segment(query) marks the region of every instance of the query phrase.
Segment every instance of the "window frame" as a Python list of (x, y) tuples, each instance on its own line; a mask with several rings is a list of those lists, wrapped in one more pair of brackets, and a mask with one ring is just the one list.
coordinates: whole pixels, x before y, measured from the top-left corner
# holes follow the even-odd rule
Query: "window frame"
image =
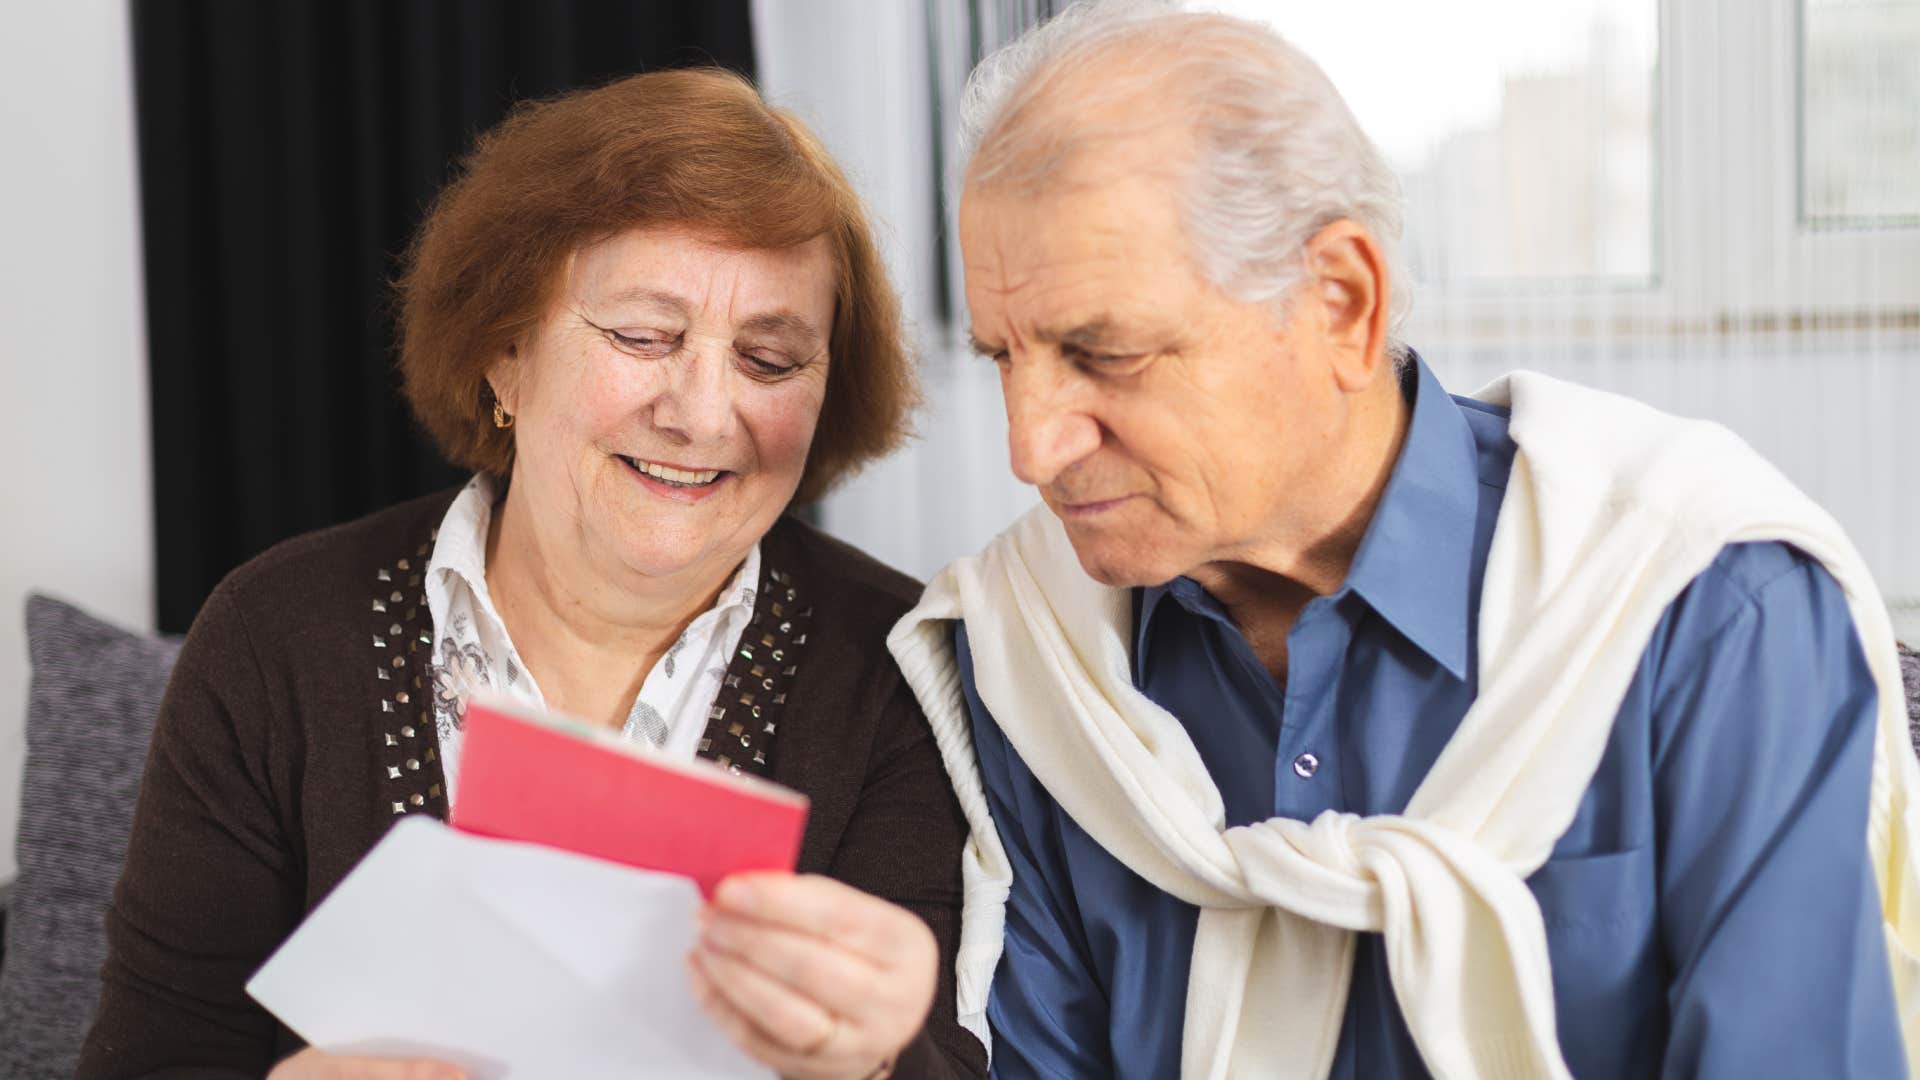
[(1629, 278), (1539, 279), (1522, 282), (1415, 283), (1414, 336), (1433, 335), (1450, 344), (1496, 345), (1577, 327), (1608, 328), (1591, 336), (1710, 333), (1730, 327), (1811, 329), (1920, 324), (1920, 228), (1899, 224), (1838, 229), (1805, 220), (1801, 212), (1801, 123), (1804, 82), (1802, 0), (1662, 0), (1660, 7), (1654, 107), (1653, 276), (1643, 283)]

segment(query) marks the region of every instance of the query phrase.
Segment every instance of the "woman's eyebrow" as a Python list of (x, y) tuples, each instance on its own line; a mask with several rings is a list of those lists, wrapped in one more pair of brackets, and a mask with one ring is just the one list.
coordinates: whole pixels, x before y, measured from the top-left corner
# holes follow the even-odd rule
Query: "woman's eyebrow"
[(819, 343), (825, 336), (805, 318), (791, 311), (776, 311), (756, 315), (746, 320), (740, 327), (743, 332), (760, 333), (800, 339), (807, 343)]
[[(741, 332), (765, 334), (796, 340), (798, 344), (815, 345), (825, 341), (825, 335), (802, 315), (790, 310), (776, 310), (752, 316), (740, 325)], [(672, 292), (649, 286), (631, 286), (613, 292), (602, 298), (602, 302), (610, 304), (633, 303), (642, 304), (685, 319), (691, 306), (684, 298)]]
[(653, 306), (683, 317), (687, 314), (690, 306), (685, 299), (672, 292), (645, 286), (631, 286), (616, 291), (602, 298), (604, 303), (640, 303)]

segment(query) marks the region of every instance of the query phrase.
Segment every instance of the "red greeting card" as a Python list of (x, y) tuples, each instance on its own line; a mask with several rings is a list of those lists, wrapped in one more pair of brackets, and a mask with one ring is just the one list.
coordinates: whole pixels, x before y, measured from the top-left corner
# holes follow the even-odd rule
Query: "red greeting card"
[(515, 707), (496, 700), (473, 700), (466, 711), (450, 825), (472, 834), (531, 842), (642, 868), (688, 876), (707, 894), (729, 873), (751, 870), (793, 870), (797, 860), (809, 804), (802, 794), (756, 778), (731, 775), (709, 762), (674, 760), (584, 724)]

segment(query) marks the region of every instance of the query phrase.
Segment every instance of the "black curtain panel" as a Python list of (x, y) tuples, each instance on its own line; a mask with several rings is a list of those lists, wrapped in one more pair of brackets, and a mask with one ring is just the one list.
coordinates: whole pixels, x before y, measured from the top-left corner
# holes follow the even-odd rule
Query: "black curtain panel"
[(400, 253), (460, 154), (514, 102), (647, 69), (712, 63), (753, 74), (746, 0), (136, 0), (132, 4), (153, 411), (159, 627), (173, 633), (187, 628), (209, 590), (233, 567), (281, 539), (461, 481), (415, 427), (398, 395), (390, 285)]

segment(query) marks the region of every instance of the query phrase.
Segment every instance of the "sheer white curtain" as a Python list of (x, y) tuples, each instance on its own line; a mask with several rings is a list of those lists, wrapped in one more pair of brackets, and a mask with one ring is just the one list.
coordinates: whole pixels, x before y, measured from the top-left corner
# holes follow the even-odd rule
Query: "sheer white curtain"
[(978, 549), (1038, 498), (1008, 473), (1004, 418), (996, 370), (965, 349), (965, 313), (958, 311), (958, 262), (951, 235), (944, 164), (954, 154), (953, 107), (977, 42), (1003, 40), (1023, 13), (1010, 6), (929, 0), (928, 4), (873, 0), (755, 0), (752, 15), (761, 84), (771, 100), (806, 119), (851, 176), (879, 223), (883, 249), (905, 299), (920, 356), (925, 405), (916, 419), (917, 436), (907, 449), (866, 470), (823, 503), (823, 527), (901, 569), (924, 579), (951, 559)]
[[(1906, 640), (1920, 640), (1920, 487), (1909, 475), (1920, 454), (1920, 0), (1461, 0), (1441, 6), (1417, 0), (1215, 0), (1207, 6), (1268, 21), (1320, 61), (1406, 180), (1414, 305), (1405, 335), (1457, 393), (1518, 366), (1549, 372), (1732, 426), (1830, 509), (1864, 551)], [(951, 99), (968, 57), (1032, 15), (1034, 5), (934, 0), (917, 4), (763, 2), (755, 10), (764, 81), (771, 95), (815, 123), (887, 223), (893, 265), (914, 306), (928, 397), (920, 441), (828, 501), (826, 526), (917, 575), (978, 546), (1034, 500), (1007, 475), (1003, 417), (993, 370), (963, 355), (949, 312), (955, 275), (937, 181), (951, 145)]]

